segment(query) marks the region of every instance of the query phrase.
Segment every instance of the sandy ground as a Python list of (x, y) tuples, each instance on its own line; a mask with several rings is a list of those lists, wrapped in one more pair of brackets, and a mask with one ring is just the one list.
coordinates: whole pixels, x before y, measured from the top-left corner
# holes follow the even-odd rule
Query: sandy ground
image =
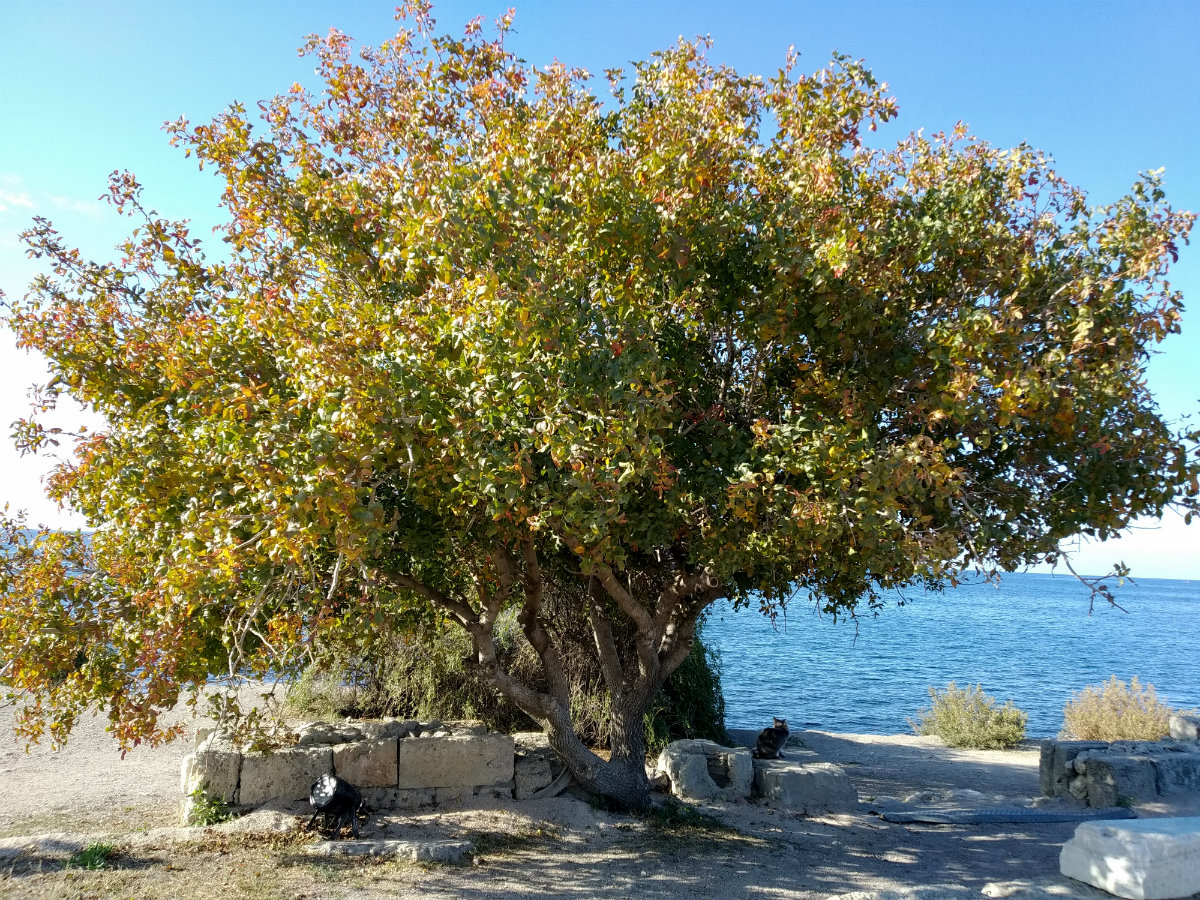
[[(824, 898), (864, 890), (877, 897), (1107, 897), (1058, 877), (1058, 853), (1075, 824), (945, 826), (888, 824), (871, 811), (908, 802), (920, 806), (1003, 806), (1055, 803), (1038, 798), (1037, 745), (1007, 752), (950, 750), (931, 738), (803, 732), (792, 735), (821, 758), (845, 767), (862, 800), (858, 813), (810, 818), (747, 803), (703, 805), (706, 821), (677, 827), (598, 811), (583, 801), (565, 797), (534, 803), (492, 803), (371, 819), (363, 836), (470, 839), (477, 845), (475, 856), (462, 864), (429, 866), (362, 860), (315, 861), (303, 855), (307, 835), (253, 835), (253, 827), (293, 829), (295, 820), (266, 816), (208, 830), (178, 828), (180, 762), (192, 742), (135, 750), (122, 759), (101, 719), (83, 721), (64, 749), (25, 748), (13, 742), (7, 711), (0, 711), (0, 773), (4, 787), (0, 818), (0, 896), (371, 897), (472, 898), (530, 897), (545, 900), (641, 897)], [(64, 871), (61, 863), (72, 846), (100, 837), (122, 848), (110, 873)], [(1139, 809), (1142, 814), (1200, 814), (1199, 804)], [(59, 832), (22, 853), (20, 836)], [(953, 886), (940, 895), (930, 886)]]

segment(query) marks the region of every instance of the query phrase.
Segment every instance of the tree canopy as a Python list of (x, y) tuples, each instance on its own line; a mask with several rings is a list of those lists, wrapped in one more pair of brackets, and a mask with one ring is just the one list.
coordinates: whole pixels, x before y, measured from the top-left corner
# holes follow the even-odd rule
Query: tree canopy
[[(297, 84), (251, 113), (238, 103), (208, 124), (170, 123), (173, 141), (224, 180), (221, 258), (208, 258), (186, 226), (149, 210), (133, 175), (114, 173), (108, 198), (135, 226), (113, 262), (87, 261), (39, 217), (23, 239), (49, 268), (4, 315), (22, 344), (47, 354), (54, 377), (39, 396), (43, 412), (64, 391), (105, 417), (104, 431), (74, 435), (75, 460), (58, 466), (47, 489), (96, 528), (89, 538), (7, 528), (12, 551), (0, 564), (0, 638), (9, 693), (26, 701), (25, 728), (63, 736), (83, 708), (105, 707), (126, 746), (159, 733), (157, 713), (219, 671), (288, 675), (335, 633), (365, 633), (405, 615), (439, 617), (470, 632), (481, 672), (543, 725), (583, 783), (636, 805), (645, 798), (641, 712), (690, 648), (698, 615), (719, 597), (775, 610), (798, 592), (840, 615), (903, 584), (944, 585), (973, 570), (1008, 570), (1057, 556), (1060, 539), (1080, 533), (1105, 538), (1171, 504), (1197, 510), (1198, 436), (1161, 420), (1143, 379), (1152, 346), (1179, 328), (1182, 299), (1165, 277), (1195, 218), (1168, 205), (1157, 174), (1142, 175), (1126, 198), (1095, 208), (1034, 148), (995, 149), (967, 133), (911, 134), (884, 150), (865, 134), (896, 116), (897, 105), (863, 63), (837, 55), (823, 71), (802, 75), (794, 56), (766, 79), (710, 63), (705, 41), (682, 42), (625, 71), (606, 71), (611, 96), (601, 98), (589, 73), (558, 64), (535, 70), (504, 48), (511, 15), (456, 37), (437, 33), (426, 6), (412, 4), (395, 39), (359, 51), (341, 32), (307, 40), (324, 87), (314, 93)], [(543, 612), (548, 595), (589, 622), (613, 707), (613, 760), (604, 762), (573, 738), (554, 634)], [(495, 620), (512, 606), (547, 675), (543, 686), (521, 684), (495, 663)], [(34, 416), (18, 424), (17, 443), (32, 451), (59, 439)]]

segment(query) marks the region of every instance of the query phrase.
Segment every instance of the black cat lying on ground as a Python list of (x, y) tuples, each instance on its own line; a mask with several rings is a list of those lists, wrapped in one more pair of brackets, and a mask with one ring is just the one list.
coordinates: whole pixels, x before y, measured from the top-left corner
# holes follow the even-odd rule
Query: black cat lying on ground
[(782, 749), (788, 740), (789, 732), (786, 718), (773, 717), (773, 726), (763, 729), (758, 736), (756, 746), (752, 752), (754, 758), (765, 759), (784, 759)]

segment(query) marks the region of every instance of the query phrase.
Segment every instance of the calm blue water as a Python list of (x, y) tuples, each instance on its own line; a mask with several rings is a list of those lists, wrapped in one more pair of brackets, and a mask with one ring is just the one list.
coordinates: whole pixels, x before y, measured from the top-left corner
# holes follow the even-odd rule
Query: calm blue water
[(705, 627), (705, 640), (720, 652), (728, 728), (760, 728), (770, 724), (772, 715), (786, 716), (793, 730), (803, 727), (845, 732), (912, 733), (907, 720), (929, 702), (927, 686), (979, 684), (1001, 703), (1009, 699), (1029, 714), (1027, 733), (1030, 737), (1054, 736), (1062, 727), (1062, 708), (1073, 692), (1115, 676), (1153, 684), (1161, 700), (1175, 707), (1200, 707), (1200, 581), (1142, 579), (1114, 590), (1126, 613), (1099, 602), (1088, 617), (1088, 590), (1065, 575), (1019, 574), (1005, 576), (1000, 586), (973, 584), (935, 594), (907, 591), (908, 605), (884, 609), (878, 617), (863, 616), (857, 626), (817, 615), (809, 603), (795, 602), (773, 630), (770, 622), (753, 609), (734, 611), (727, 603), (716, 606)]

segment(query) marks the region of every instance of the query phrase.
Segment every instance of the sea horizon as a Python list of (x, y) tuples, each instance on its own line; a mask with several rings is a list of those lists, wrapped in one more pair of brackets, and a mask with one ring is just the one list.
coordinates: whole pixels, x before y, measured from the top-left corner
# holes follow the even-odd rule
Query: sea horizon
[(885, 593), (891, 603), (877, 615), (866, 612), (854, 623), (818, 613), (808, 601), (795, 601), (774, 626), (755, 609), (733, 610), (727, 602), (716, 604), (704, 625), (704, 641), (718, 653), (726, 705), (726, 725), (731, 728), (762, 728), (775, 716), (787, 717), (793, 730), (809, 728), (849, 733), (912, 734), (910, 722), (929, 701), (928, 687), (979, 684), (1001, 704), (1009, 700), (1029, 714), (1028, 737), (1052, 737), (1062, 729), (1062, 708), (1074, 693), (1114, 676), (1154, 686), (1161, 702), (1182, 709), (1200, 706), (1200, 670), (1195, 661), (1200, 639), (1200, 579), (1132, 578), (1112, 588), (1121, 611), (1098, 598), (1089, 616), (1089, 590), (1070, 574), (1025, 572), (1004, 575), (998, 585), (973, 582), (935, 594), (916, 589), (903, 592), (906, 604), (896, 607), (897, 592)]

